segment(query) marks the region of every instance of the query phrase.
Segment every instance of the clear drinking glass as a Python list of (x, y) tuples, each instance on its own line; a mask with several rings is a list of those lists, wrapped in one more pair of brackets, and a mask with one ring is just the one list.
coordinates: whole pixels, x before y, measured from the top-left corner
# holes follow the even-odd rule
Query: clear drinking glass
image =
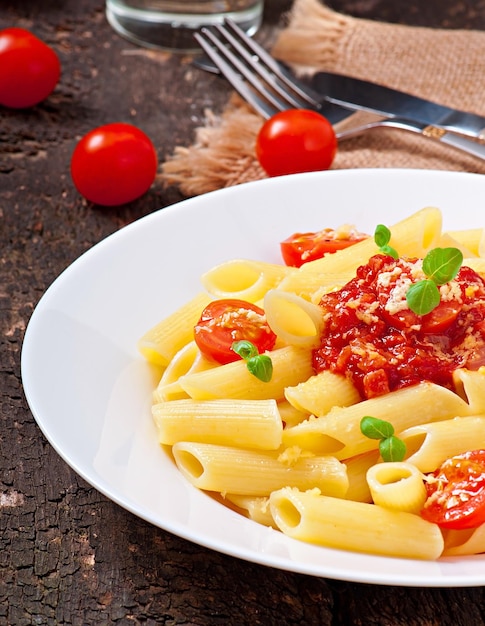
[(148, 47), (182, 51), (197, 51), (198, 47), (193, 37), (194, 32), (204, 26), (209, 26), (222, 22), (224, 18), (230, 18), (249, 35), (254, 34), (261, 24), (264, 0), (106, 0), (106, 16), (112, 27), (122, 36), (140, 45)]

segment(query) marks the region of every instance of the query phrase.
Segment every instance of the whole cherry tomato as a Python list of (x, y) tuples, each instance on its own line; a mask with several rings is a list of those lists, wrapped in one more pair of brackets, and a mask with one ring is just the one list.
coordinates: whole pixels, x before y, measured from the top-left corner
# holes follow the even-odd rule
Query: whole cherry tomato
[(269, 176), (276, 176), (304, 172), (326, 170), (332, 165), (337, 149), (337, 139), (331, 123), (323, 116), (316, 112), (303, 109), (291, 109), (276, 114), (265, 122), (258, 133), (256, 144), (256, 154), (260, 164)]
[(114, 206), (131, 202), (144, 194), (151, 186), (156, 176), (158, 161), (155, 149), (149, 137), (142, 131), (133, 125), (125, 123), (111, 123), (92, 130), (81, 139), (74, 150), (71, 160), (71, 173), (74, 184), (81, 195), (95, 204), (106, 206)]
[(481, 449), (460, 454), (446, 460), (426, 481), (426, 485), (428, 496), (421, 514), (425, 520), (438, 524), (441, 528), (456, 529), (466, 529), (475, 528), (485, 523), (485, 450)]
[(59, 80), (61, 68), (58, 57), (54, 50), (30, 32), (20, 28), (12, 27), (0, 31), (0, 104), (12, 108), (27, 108), (35, 105), (42, 101), (53, 91)]
[(254, 304), (238, 299), (220, 299), (212, 302), (204, 309), (198, 322), (194, 329), (194, 339), (201, 352), (209, 358), (221, 364), (225, 364), (241, 359), (239, 355), (231, 349), (234, 342), (244, 340), (248, 341), (255, 345), (260, 354), (273, 348), (276, 340), (276, 336), (267, 324), (264, 310)]
[(338, 229), (326, 228), (317, 232), (299, 233), (295, 233), (280, 243), (280, 246), (283, 259), (286, 265), (290, 266), (299, 267), (305, 263), (311, 261), (321, 258), (326, 254), (333, 253), (366, 239), (368, 235), (359, 232), (352, 228), (344, 228)]

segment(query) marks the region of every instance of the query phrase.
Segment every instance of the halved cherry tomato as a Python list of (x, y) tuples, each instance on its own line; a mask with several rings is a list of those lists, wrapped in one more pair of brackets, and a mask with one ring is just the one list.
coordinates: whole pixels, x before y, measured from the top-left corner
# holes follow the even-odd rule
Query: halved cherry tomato
[(433, 473), (429, 477), (426, 483), (428, 498), (421, 513), (422, 517), (428, 521), (438, 524), (441, 528), (454, 529), (465, 529), (476, 528), (485, 522), (485, 450), (481, 449), (457, 455), (447, 460)]
[(80, 194), (95, 204), (106, 206), (121, 205), (135, 200), (147, 191), (155, 179), (158, 163), (157, 155), (151, 140), (143, 131), (128, 123), (112, 123), (97, 128), (86, 134), (78, 143), (71, 158), (71, 173), (73, 181)]
[(203, 311), (199, 321), (194, 329), (194, 339), (201, 352), (209, 358), (221, 364), (229, 363), (241, 359), (239, 355), (230, 348), (235, 341), (246, 340), (255, 345), (259, 353), (272, 349), (276, 340), (276, 336), (267, 324), (264, 310), (254, 304), (238, 299), (222, 299), (211, 302)]
[(323, 116), (313, 111), (302, 109), (291, 109), (276, 114), (265, 122), (258, 133), (256, 144), (256, 155), (262, 167), (270, 177), (304, 172), (328, 170), (333, 161), (337, 150), (337, 141), (334, 129), (329, 121)]
[(53, 91), (59, 80), (61, 68), (57, 53), (41, 40), (30, 32), (21, 28), (11, 27), (0, 31), (0, 104), (12, 108), (27, 108), (35, 105), (42, 101)]
[[(420, 324), (421, 333), (426, 334), (444, 334), (457, 318), (462, 308), (462, 303), (456, 300), (447, 302), (442, 302), (428, 314), (420, 316), (408, 308), (402, 310), (395, 313), (390, 313), (384, 309), (383, 312), (383, 317), (389, 325), (401, 330), (411, 328)], [(380, 299), (383, 302), (382, 296)]]
[(422, 317), (422, 321), (421, 332), (429, 334), (440, 334), (445, 332), (456, 320), (463, 306), (461, 302), (457, 300), (445, 301), (442, 300), (438, 306), (429, 313)]
[(315, 260), (321, 258), (328, 253), (332, 253), (350, 246), (367, 238), (368, 235), (358, 232), (352, 228), (343, 227), (339, 229), (326, 228), (318, 232), (296, 233), (280, 243), (281, 252), (285, 263), (289, 266), (299, 267), (306, 262)]

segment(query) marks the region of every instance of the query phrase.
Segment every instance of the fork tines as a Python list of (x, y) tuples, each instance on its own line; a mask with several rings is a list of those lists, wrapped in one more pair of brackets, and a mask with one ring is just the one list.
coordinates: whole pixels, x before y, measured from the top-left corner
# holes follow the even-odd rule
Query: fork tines
[(194, 36), (207, 55), (243, 99), (265, 118), (269, 118), (277, 112), (291, 108), (319, 108), (319, 103), (309, 94), (305, 88), (284, 73), (284, 68), (258, 44), (241, 30), (233, 21), (226, 19), (223, 25), (215, 25), (209, 28), (204, 28)]

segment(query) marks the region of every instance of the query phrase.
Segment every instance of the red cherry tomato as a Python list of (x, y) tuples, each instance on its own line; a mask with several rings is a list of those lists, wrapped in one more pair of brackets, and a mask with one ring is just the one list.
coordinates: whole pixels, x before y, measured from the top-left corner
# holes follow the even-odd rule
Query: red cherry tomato
[(463, 307), (462, 303), (457, 300), (453, 300), (449, 301), (441, 301), (437, 307), (429, 313), (423, 316), (422, 321), (421, 332), (429, 334), (440, 334), (445, 332), (456, 320)]
[(295, 233), (280, 244), (281, 251), (285, 264), (289, 266), (298, 267), (307, 262), (321, 258), (328, 253), (332, 253), (350, 246), (368, 237), (368, 235), (358, 232), (353, 229), (343, 230), (336, 230), (327, 228), (317, 232), (301, 233)]
[(264, 310), (253, 304), (239, 299), (222, 299), (211, 302), (203, 311), (199, 321), (194, 329), (194, 335), (195, 341), (200, 350), (205, 356), (222, 364), (233, 362), (242, 358), (230, 348), (235, 341), (245, 340), (254, 344), (260, 353), (273, 348), (277, 337), (272, 331), (266, 321)]
[(269, 176), (276, 176), (304, 172), (326, 170), (332, 165), (337, 149), (337, 139), (331, 123), (323, 116), (313, 111), (302, 109), (293, 109), (278, 113), (265, 122), (258, 133), (256, 145), (256, 155), (262, 167)]
[(454, 529), (465, 529), (476, 528), (485, 522), (485, 450), (481, 449), (464, 453), (453, 457), (445, 461), (435, 472), (431, 474), (426, 484), (428, 496), (421, 514), (425, 520), (438, 524), (441, 528)]
[(71, 175), (76, 188), (82, 195), (93, 203), (105, 206), (113, 206), (128, 203), (143, 195), (153, 183), (157, 170), (158, 161), (154, 146), (146, 134), (131, 124), (123, 123), (113, 123), (96, 128), (85, 135), (76, 146), (71, 159)]
[(59, 80), (61, 68), (58, 57), (53, 49), (27, 30), (12, 27), (0, 31), (0, 104), (12, 108), (27, 108), (35, 105), (42, 101), (53, 91)]
[[(463, 302), (459, 299), (442, 300), (430, 313), (420, 316), (406, 306), (398, 309), (394, 312), (390, 312), (386, 306), (397, 297), (405, 300), (405, 292), (395, 281), (391, 280), (386, 283), (381, 283), (379, 287), (378, 299), (382, 306), (382, 315), (388, 324), (400, 330), (407, 329), (420, 324), (422, 334), (443, 334), (455, 322), (463, 307)], [(410, 282), (414, 282), (412, 267), (402, 261), (392, 262), (391, 267), (395, 266), (400, 268), (399, 279), (407, 278)], [(464, 287), (460, 285), (463, 296)]]

